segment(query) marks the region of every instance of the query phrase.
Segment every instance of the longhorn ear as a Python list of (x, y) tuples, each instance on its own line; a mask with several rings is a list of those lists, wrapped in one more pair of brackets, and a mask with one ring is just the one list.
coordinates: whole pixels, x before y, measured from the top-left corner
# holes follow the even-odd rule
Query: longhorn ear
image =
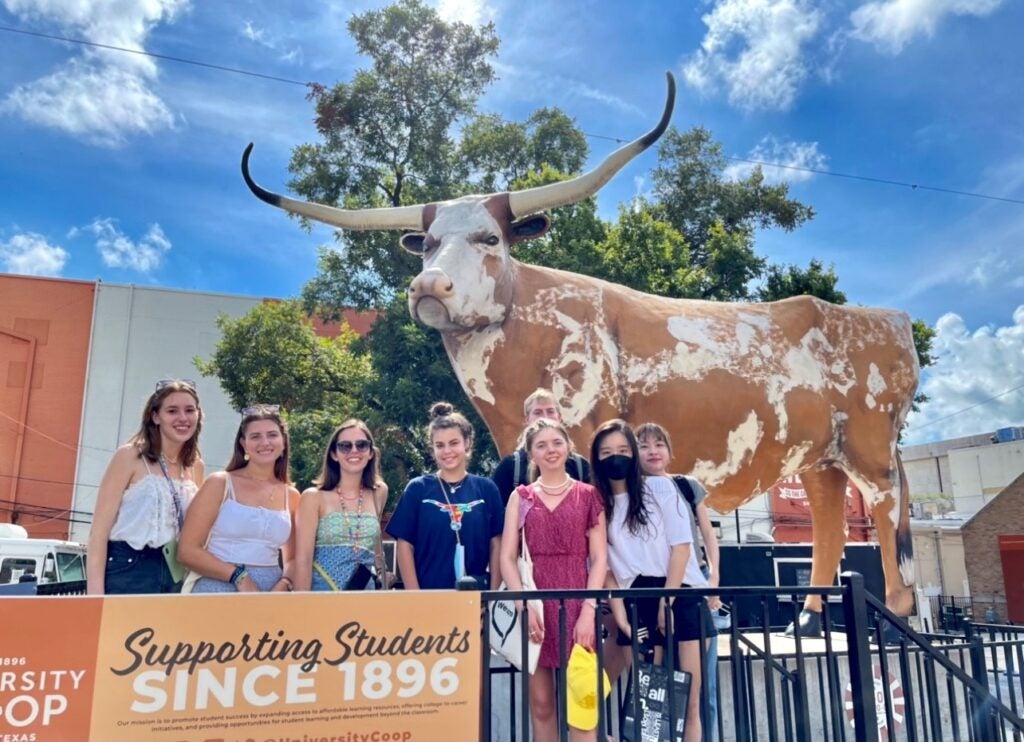
[(421, 257), (425, 251), (425, 233), (409, 233), (404, 235), (400, 239), (400, 244), (403, 249), (410, 253)]
[(518, 221), (511, 223), (509, 231), (509, 241), (511, 245), (525, 240), (537, 238), (544, 235), (550, 228), (551, 224), (549, 218), (543, 214), (535, 214)]

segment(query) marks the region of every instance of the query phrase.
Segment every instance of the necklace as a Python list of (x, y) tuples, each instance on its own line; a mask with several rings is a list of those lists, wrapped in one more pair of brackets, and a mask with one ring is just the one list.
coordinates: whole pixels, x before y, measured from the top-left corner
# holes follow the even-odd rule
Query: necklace
[[(348, 515), (347, 521), (348, 531), (348, 540), (354, 550), (361, 548), (361, 541), (363, 534), (363, 520), (362, 516), (363, 502), (363, 490), (361, 487), (354, 498), (349, 498), (343, 497), (340, 486), (336, 491), (339, 499), (339, 504), (341, 508), (341, 512)], [(355, 499), (355, 509), (354, 513), (348, 509), (346, 503), (350, 503)]]
[(566, 473), (565, 479), (561, 482), (555, 485), (548, 485), (539, 479), (536, 482), (544, 492), (551, 494), (559, 494), (567, 488), (567, 487), (572, 481), (571, 477)]
[(468, 478), (465, 476), (456, 483), (448, 482), (441, 477), (439, 472), (438, 476), (438, 480), (443, 483), (442, 488), (444, 491), (444, 485), (447, 485), (448, 491), (451, 495), (455, 495)]

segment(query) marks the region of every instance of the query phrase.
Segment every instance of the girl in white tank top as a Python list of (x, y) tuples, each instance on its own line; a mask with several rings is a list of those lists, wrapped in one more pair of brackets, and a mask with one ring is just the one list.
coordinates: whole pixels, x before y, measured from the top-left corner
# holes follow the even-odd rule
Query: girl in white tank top
[(233, 455), (225, 470), (211, 475), (201, 487), (188, 511), (179, 547), (179, 559), (198, 579), (185, 581), (191, 592), (232, 592), (287, 591), (293, 588), (294, 535), (293, 515), (299, 496), (289, 479), (289, 441), (287, 427), (275, 406), (259, 405), (245, 410), (236, 436)]

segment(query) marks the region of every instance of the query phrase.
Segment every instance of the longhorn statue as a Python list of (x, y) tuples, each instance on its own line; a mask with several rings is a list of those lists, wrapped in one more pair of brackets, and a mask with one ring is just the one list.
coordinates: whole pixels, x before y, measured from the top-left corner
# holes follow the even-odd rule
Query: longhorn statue
[[(514, 449), (522, 427), (522, 402), (537, 386), (552, 389), (577, 447), (585, 449), (597, 424), (619, 416), (634, 424), (655, 420), (671, 432), (678, 468), (702, 481), (716, 510), (727, 513), (769, 489), (783, 477), (798, 474), (806, 490), (813, 518), (812, 586), (830, 586), (839, 566), (847, 534), (844, 512), (847, 479), (856, 484), (872, 512), (881, 548), (888, 608), (906, 616), (912, 608), (913, 569), (907, 486), (896, 442), (918, 382), (919, 369), (909, 316), (896, 311), (838, 306), (807, 296), (762, 304), (673, 299), (651, 295), (583, 275), (522, 263), (510, 257), (510, 245), (542, 236), (551, 225), (543, 211), (574, 203), (593, 195), (633, 158), (651, 146), (667, 128), (674, 105), (675, 81), (669, 73), (667, 101), (660, 122), (650, 132), (612, 153), (595, 169), (571, 180), (520, 191), (470, 196), (425, 205), (353, 210), (299, 201), (267, 191), (251, 180), (248, 164), (253, 144), (245, 150), (241, 168), (248, 187), (261, 200), (297, 215), (351, 230), (416, 230), (401, 237), (401, 247), (422, 257), (423, 267), (407, 290), (411, 316), (438, 331), (458, 378), (504, 455)], [(813, 632), (820, 617), (820, 596), (805, 601), (801, 633)]]

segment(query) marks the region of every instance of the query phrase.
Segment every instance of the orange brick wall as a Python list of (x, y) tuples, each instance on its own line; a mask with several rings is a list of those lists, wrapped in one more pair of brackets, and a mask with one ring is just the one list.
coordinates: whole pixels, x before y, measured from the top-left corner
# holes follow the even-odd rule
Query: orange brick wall
[[(69, 520), (75, 474), (95, 288), (92, 282), (0, 275), (0, 522), (16, 522), (26, 528), (32, 538), (68, 538)], [(35, 362), (29, 367), (33, 338), (35, 342)]]

